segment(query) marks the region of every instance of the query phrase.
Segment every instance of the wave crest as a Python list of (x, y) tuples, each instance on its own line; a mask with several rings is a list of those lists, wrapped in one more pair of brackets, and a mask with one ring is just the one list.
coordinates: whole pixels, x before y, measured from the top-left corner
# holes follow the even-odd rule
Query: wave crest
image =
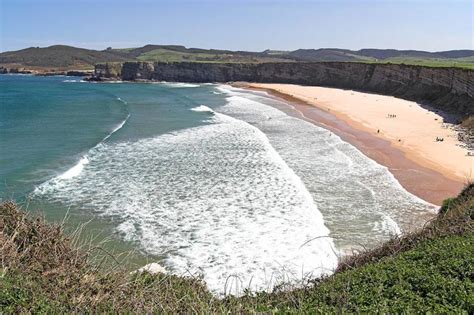
[[(217, 293), (240, 293), (249, 286), (252, 291), (271, 290), (278, 283), (291, 280), (298, 281), (303, 276), (316, 276), (329, 273), (337, 266), (337, 260), (333, 244), (320, 212), (302, 182), (281, 158), (261, 131), (247, 123), (224, 114), (215, 113), (209, 124), (134, 142), (104, 143), (88, 152), (90, 163), (81, 173), (58, 184), (54, 181), (45, 183), (39, 191), (40, 197), (70, 205), (78, 205), (118, 220), (117, 229), (124, 239), (137, 243), (149, 253), (164, 256), (162, 263), (169, 270), (178, 274), (186, 272), (202, 273), (210, 289)], [(235, 280), (225, 288), (227, 278)], [(307, 241), (316, 237), (321, 237), (303, 246)]]
[(198, 106), (190, 109), (192, 110), (190, 111), (201, 112), (207, 112), (214, 113), (214, 110), (213, 110), (207, 106), (203, 105)]

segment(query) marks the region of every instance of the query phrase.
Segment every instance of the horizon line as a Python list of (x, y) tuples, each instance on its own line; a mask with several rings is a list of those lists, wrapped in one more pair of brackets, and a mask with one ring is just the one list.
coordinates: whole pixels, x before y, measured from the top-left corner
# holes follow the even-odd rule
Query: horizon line
[(16, 52), (19, 51), (33, 48), (44, 49), (56, 46), (63, 46), (81, 49), (100, 51), (106, 51), (109, 46), (113, 49), (130, 49), (139, 48), (147, 46), (178, 46), (183, 47), (187, 49), (195, 49), (216, 50), (238, 52), (254, 52), (277, 51), (281, 51), (290, 52), (298, 50), (321, 50), (325, 49), (330, 50), (347, 50), (351, 51), (372, 50), (385, 50), (408, 51), (418, 51), (422, 52), (435, 53), (453, 51), (474, 51), (474, 48), (459, 48), (444, 50), (438, 50), (434, 51), (432, 50), (414, 49), (392, 48), (382, 48), (368, 47), (357, 49), (346, 48), (336, 47), (324, 47), (314, 48), (302, 47), (295, 49), (275, 49), (269, 48), (262, 50), (235, 50), (223, 48), (191, 47), (181, 44), (150, 44), (152, 43), (137, 46), (119, 47), (114, 47), (110, 45), (103, 49), (91, 48), (86, 47), (86, 45), (82, 46), (80, 45), (76, 46), (68, 44), (63, 44), (59, 43), (46, 46), (30, 46), (14, 50), (1, 50), (0, 48), (0, 53)]

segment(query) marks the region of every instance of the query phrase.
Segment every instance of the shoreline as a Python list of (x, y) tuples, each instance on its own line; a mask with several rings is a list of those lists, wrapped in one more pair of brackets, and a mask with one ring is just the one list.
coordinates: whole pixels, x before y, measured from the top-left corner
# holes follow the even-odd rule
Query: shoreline
[(366, 126), (352, 118), (328, 107), (328, 103), (324, 105), (314, 101), (309, 101), (276, 88), (278, 84), (236, 83), (236, 87), (252, 90), (266, 92), (277, 99), (282, 100), (290, 106), (279, 109), (290, 115), (302, 119), (329, 130), (339, 136), (343, 140), (353, 145), (365, 155), (386, 167), (406, 190), (420, 198), (435, 205), (441, 205), (444, 199), (455, 196), (463, 189), (468, 179), (464, 179), (451, 173), (432, 162), (416, 158), (407, 150), (402, 147), (395, 147), (389, 139), (385, 139), (370, 132)]

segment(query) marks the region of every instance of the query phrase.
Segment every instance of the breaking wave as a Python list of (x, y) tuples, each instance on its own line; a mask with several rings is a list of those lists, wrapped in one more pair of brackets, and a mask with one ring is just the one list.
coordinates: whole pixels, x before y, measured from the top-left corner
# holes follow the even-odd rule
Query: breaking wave
[(65, 180), (70, 179), (80, 174), (86, 164), (87, 165), (89, 162), (89, 160), (87, 156), (83, 156), (79, 161), (78, 163), (68, 170), (62, 174), (57, 177), (58, 180)]
[[(70, 179), (79, 175), (87, 164), (89, 163), (89, 159), (86, 153), (78, 162), (78, 163), (60, 175), (59, 175), (50, 181), (61, 181), (65, 180)], [(108, 139), (114, 134), (124, 127), (130, 117), (129, 113), (126, 118), (121, 122), (94, 147), (100, 146), (103, 143)], [(120, 98), (116, 99), (123, 103), (126, 104), (128, 103)], [(37, 187), (35, 191), (37, 191)]]
[(210, 108), (204, 105), (202, 105), (198, 106), (190, 109), (193, 111), (200, 112), (207, 112), (214, 113), (214, 111)]
[(64, 83), (85, 83), (88, 81), (77, 79), (67, 79), (65, 80), (61, 81)]
[[(87, 154), (89, 162), (77, 176), (65, 178), (55, 178), (39, 186), (35, 192), (35, 196), (72, 205), (79, 204), (104, 216), (116, 218), (119, 222), (117, 229), (124, 239), (138, 243), (147, 252), (165, 257), (161, 263), (170, 271), (180, 275), (189, 272), (203, 275), (210, 289), (217, 293), (240, 293), (246, 288), (253, 290), (270, 290), (278, 283), (291, 280), (296, 281), (309, 276), (314, 277), (332, 272), (337, 263), (336, 251), (322, 217), (311, 196), (300, 179), (288, 166), (270, 144), (266, 136), (258, 129), (245, 122), (220, 113), (210, 114), (211, 124), (132, 142), (104, 143), (91, 149)], [(195, 110), (210, 113), (211, 109), (200, 105)]]
[[(116, 231), (123, 239), (137, 244), (148, 253), (163, 257), (162, 265), (175, 274), (202, 274), (210, 289), (217, 293), (241, 293), (243, 289), (270, 290), (283, 281), (295, 281), (331, 272), (337, 265), (338, 248), (345, 248), (360, 244), (373, 244), (406, 231), (413, 222), (419, 223), (420, 215), (432, 210), (431, 206), (405, 191), (386, 168), (369, 159), (352, 146), (327, 130), (288, 115), (268, 105), (277, 102), (262, 94), (253, 94), (221, 85), (216, 91), (226, 96), (225, 106), (212, 108), (202, 105), (189, 109), (207, 117), (206, 125), (190, 128), (135, 141), (121, 142), (104, 141), (87, 152), (78, 167), (44, 183), (35, 189), (34, 196), (72, 206), (77, 205), (117, 222)], [(110, 133), (122, 129), (129, 116)]]
[(160, 82), (157, 84), (161, 84), (167, 87), (172, 88), (193, 88), (201, 86), (198, 84), (185, 83), (181, 83), (177, 82), (178, 83), (166, 82)]
[(292, 108), (287, 104), (276, 100), (263, 93), (253, 93), (221, 84), (217, 89), (227, 95), (227, 104), (219, 109), (219, 111), (250, 123), (265, 133), (273, 147), (302, 180), (316, 202), (335, 241), (338, 248), (354, 246), (358, 244), (373, 245), (388, 239), (395, 234), (409, 231), (422, 225), (436, 211), (437, 207), (406, 191), (387, 168), (370, 159), (350, 144), (341, 140), (338, 136), (327, 130), (311, 123), (288, 115), (276, 108)]
[(110, 138), (110, 137), (121, 129), (122, 129), (129, 119), (131, 115), (129, 113), (126, 118), (120, 123), (106, 136), (104, 138), (101, 142), (103, 142)]

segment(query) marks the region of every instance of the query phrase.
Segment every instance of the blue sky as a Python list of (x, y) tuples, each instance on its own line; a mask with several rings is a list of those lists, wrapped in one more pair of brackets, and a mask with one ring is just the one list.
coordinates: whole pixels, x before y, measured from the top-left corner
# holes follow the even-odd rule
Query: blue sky
[(109, 46), (119, 48), (140, 46), (146, 44), (177, 44), (194, 47), (260, 51), (266, 49), (293, 50), (299, 48), (316, 48), (333, 47), (354, 49), (367, 48), (381, 48), (414, 49), (434, 51), (456, 49), (474, 49), (473, 21), (474, 17), (473, 0), (315, 0), (311, 1), (251, 0), (177, 0), (171, 1), (127, 0), (0, 0), (0, 51), (14, 50), (34, 46), (42, 47), (57, 44), (63, 44), (96, 49), (103, 49)]

